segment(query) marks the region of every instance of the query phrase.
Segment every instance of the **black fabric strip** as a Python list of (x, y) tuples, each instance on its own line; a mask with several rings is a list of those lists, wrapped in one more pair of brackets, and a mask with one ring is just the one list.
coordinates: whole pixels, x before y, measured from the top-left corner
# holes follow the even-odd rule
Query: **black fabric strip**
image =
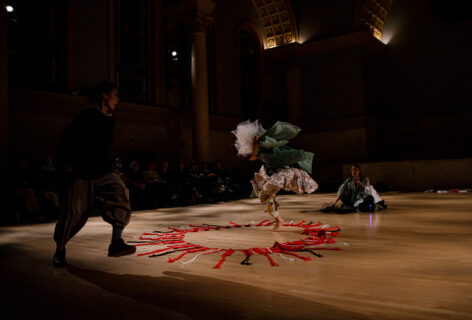
[(175, 250), (158, 254), (154, 254), (149, 256), (150, 257), (158, 257), (173, 253), (181, 251), (183, 251), (195, 249), (202, 248), (198, 246), (195, 247), (192, 247), (179, 249), (175, 249)]
[(245, 258), (240, 264), (245, 265), (251, 265), (253, 264), (249, 262), (250, 257), (252, 256), (248, 254), (247, 254)]
[(306, 250), (299, 250), (302, 251), (309, 252), (316, 256), (320, 258), (324, 256), (322, 255), (317, 253), (311, 250), (304, 249)]

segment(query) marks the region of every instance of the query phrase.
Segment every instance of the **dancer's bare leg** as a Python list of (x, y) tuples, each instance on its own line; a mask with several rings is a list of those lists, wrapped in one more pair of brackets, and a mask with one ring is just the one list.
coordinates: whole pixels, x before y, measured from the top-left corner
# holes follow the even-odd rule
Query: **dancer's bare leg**
[(283, 218), (280, 216), (277, 210), (278, 206), (278, 204), (275, 200), (275, 196), (270, 196), (267, 200), (267, 212), (273, 216), (274, 217), (276, 221), (274, 225), (273, 231), (277, 231), (281, 228), (280, 227), (284, 222)]
[(279, 231), (281, 224), (282, 226), (285, 222), (281, 216), (277, 216), (276, 218), (275, 216), (276, 222), (274, 226), (273, 231)]

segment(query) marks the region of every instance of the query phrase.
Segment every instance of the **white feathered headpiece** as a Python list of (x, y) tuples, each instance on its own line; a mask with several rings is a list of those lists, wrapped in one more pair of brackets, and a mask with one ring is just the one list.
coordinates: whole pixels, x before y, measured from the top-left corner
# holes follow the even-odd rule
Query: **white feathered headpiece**
[(236, 136), (235, 146), (238, 152), (238, 155), (243, 156), (249, 156), (252, 152), (253, 142), (254, 136), (259, 136), (263, 135), (266, 131), (258, 121), (251, 122), (249, 119), (245, 121), (238, 124), (236, 129), (231, 132)]

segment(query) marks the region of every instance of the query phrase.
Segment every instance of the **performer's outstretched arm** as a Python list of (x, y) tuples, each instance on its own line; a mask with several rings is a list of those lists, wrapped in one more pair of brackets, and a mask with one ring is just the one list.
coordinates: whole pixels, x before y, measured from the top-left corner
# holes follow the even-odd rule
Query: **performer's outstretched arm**
[(254, 136), (253, 140), (252, 151), (251, 157), (249, 159), (250, 161), (254, 161), (257, 160), (257, 151), (259, 136)]

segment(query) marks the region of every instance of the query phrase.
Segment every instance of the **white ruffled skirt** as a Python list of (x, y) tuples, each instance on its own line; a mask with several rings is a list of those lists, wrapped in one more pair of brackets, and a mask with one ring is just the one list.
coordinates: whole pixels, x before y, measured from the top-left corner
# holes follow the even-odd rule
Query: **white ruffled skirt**
[(282, 189), (294, 192), (297, 194), (308, 193), (312, 193), (317, 190), (318, 185), (310, 176), (307, 172), (297, 168), (291, 168), (289, 167), (280, 169), (270, 176), (266, 172), (264, 166), (261, 166), (260, 171), (254, 174), (254, 179), (251, 181), (254, 191), (259, 198), (262, 204), (264, 205), (269, 197), (274, 197)]

